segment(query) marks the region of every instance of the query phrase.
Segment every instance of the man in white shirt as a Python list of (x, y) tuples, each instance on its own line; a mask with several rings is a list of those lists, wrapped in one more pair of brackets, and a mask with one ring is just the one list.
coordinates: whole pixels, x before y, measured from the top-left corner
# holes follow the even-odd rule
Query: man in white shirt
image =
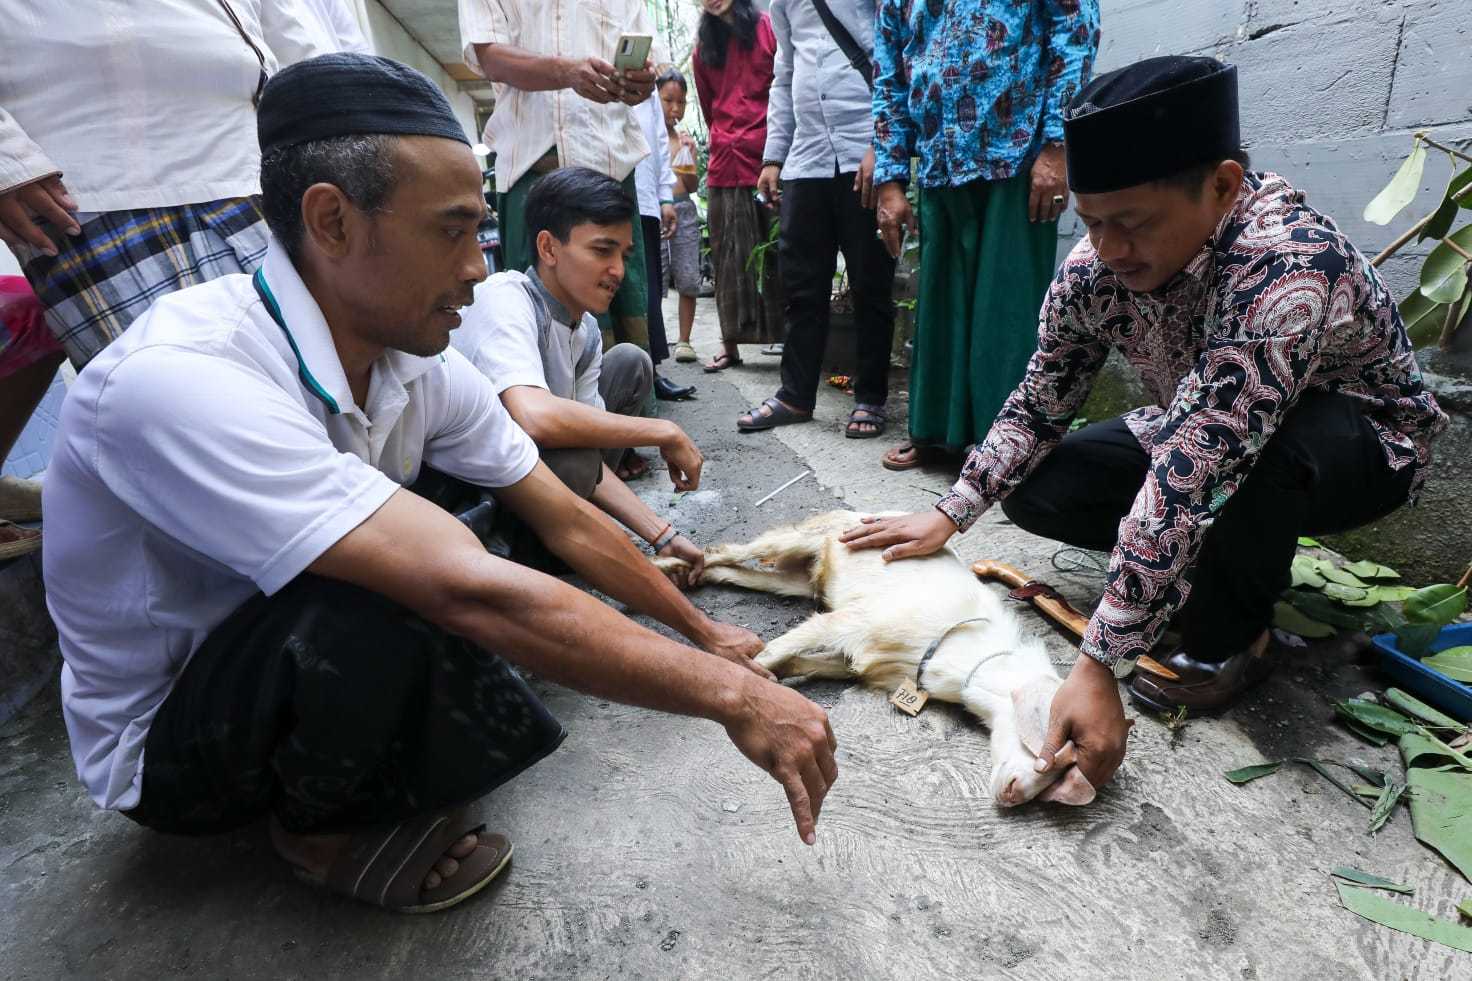
[[(569, 167), (550, 172), (535, 184), (527, 198), (526, 219), (536, 254), (535, 264), (526, 272), (500, 272), (475, 288), (475, 299), (450, 343), (492, 382), (509, 414), (540, 448), (544, 461), (572, 491), (593, 503), (651, 544), (657, 554), (682, 558), (693, 566), (690, 579), (698, 579), (704, 561), (702, 551), (649, 508), (624, 482), (618, 471), (631, 447), (656, 446), (667, 463), (676, 490), (697, 489), (704, 459), (680, 426), (666, 419), (640, 418), (653, 373), (649, 354), (626, 342), (604, 351), (594, 315), (606, 308), (631, 259), (634, 231), (627, 218), (630, 200), (618, 181), (583, 167)], [(507, 532), (515, 559), (531, 546), (514, 526)]]
[(0, 20), (11, 38), (0, 61), (0, 238), (13, 248), (28, 280), (46, 308), (49, 325), (78, 369), (116, 337), (158, 297), (181, 287), (257, 267), (265, 253), (267, 234), (259, 209), (254, 100), (265, 77), (282, 65), (329, 51), (314, 14), (295, 0), (188, 0), (167, 4), (125, 4), (92, 0), (37, 5), (29, 0), (0, 0)]
[[(484, 831), (464, 806), (552, 751), (562, 730), (498, 654), (547, 678), (607, 698), (721, 721), (738, 748), (784, 783), (801, 834), (811, 842), (820, 802), (836, 775), (825, 714), (750, 664), (758, 638), (696, 612), (602, 514), (572, 494), (538, 462), (533, 444), (508, 418), (489, 382), (447, 343), (485, 270), (474, 232), (484, 213), (479, 167), (445, 98), (424, 75), (385, 59), (333, 53), (285, 69), (266, 86), (260, 109), (263, 203), (274, 241), (257, 274), (229, 276), (166, 296), (80, 374), (64, 405), (45, 500), (56, 527), (45, 565), (47, 596), (63, 650), (62, 702), (78, 773), (95, 801), (159, 831), (206, 834), (269, 817), (277, 851), (326, 887), (396, 910), (444, 909), (483, 887), (509, 860), (509, 843)], [(711, 654), (678, 644), (637, 625), (576, 589), (493, 556), (451, 515), (402, 488), (426, 466), (491, 488), (597, 589), (692, 636)]]
[(659, 365), (669, 358), (669, 347), (662, 314), (663, 281), (664, 277), (662, 257), (664, 242), (674, 234), (678, 220), (674, 200), (675, 176), (671, 165), (670, 146), (666, 133), (663, 104), (657, 91), (634, 110), (651, 153), (636, 165), (635, 175), (645, 266), (647, 294), (647, 316), (650, 340), (649, 351), (654, 367), (654, 394), (662, 401), (676, 401), (694, 398), (696, 386), (675, 384), (659, 373)]
[[(655, 35), (644, 0), (458, 0), (460, 33), (465, 64), (494, 83), (495, 106), (482, 137), (494, 154), (502, 244), (507, 269), (524, 269), (531, 264), (533, 250), (523, 222), (526, 195), (537, 177), (561, 166), (585, 166), (625, 183), (631, 197), (635, 192), (633, 169), (650, 151), (632, 109), (647, 99), (655, 88), (651, 60), (640, 70), (616, 71), (612, 64), (621, 35)], [(641, 236), (635, 240), (634, 260), (617, 297), (599, 323), (612, 340), (629, 341), (649, 350), (643, 244)]]

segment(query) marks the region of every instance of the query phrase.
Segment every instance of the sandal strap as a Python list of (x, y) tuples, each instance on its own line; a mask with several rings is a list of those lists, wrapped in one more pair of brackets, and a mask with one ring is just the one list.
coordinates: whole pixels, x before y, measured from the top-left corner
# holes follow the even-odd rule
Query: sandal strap
[(389, 909), (397, 909), (416, 905), (424, 879), (452, 844), (478, 828), (464, 807), (415, 817), (392, 827), (372, 829), (357, 834), (329, 871), (326, 884), (335, 891)]
[[(885, 406), (859, 403), (854, 406), (849, 415), (849, 422), (878, 422), (887, 421), (887, 411)], [(856, 419), (856, 414), (861, 412), (865, 413), (871, 418), (863, 419)]]

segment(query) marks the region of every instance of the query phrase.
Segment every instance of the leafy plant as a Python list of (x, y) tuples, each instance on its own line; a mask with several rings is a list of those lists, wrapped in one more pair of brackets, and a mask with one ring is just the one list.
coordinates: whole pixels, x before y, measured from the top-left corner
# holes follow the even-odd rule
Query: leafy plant
[(775, 219), (771, 221), (766, 240), (754, 246), (744, 265), (745, 271), (749, 273), (755, 268), (757, 293), (763, 293), (767, 269), (767, 253), (778, 246), (780, 231), (780, 222)]
[(1428, 150), (1441, 150), (1449, 160), (1453, 171), (1436, 209), (1416, 222), (1370, 262), (1377, 267), (1406, 244), (1428, 240), (1437, 242), (1421, 265), (1418, 288), (1399, 303), (1400, 313), (1413, 342), (1419, 345), (1436, 340), (1443, 349), (1449, 347), (1453, 335), (1467, 320), (1472, 301), (1468, 272), (1472, 270), (1472, 223), (1452, 231), (1462, 210), (1472, 210), (1472, 166), (1458, 166), (1472, 163), (1472, 155), (1435, 141), (1421, 131), (1413, 135), (1413, 148), (1386, 186), (1365, 208), (1363, 216), (1366, 221), (1385, 226), (1414, 200), (1421, 183)]

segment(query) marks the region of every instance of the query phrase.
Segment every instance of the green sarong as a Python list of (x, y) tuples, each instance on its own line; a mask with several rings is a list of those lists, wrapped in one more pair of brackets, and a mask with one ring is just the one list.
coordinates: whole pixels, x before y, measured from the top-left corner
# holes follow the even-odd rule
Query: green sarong
[[(647, 352), (649, 348), (647, 312), (647, 270), (640, 216), (636, 206), (631, 213), (633, 252), (625, 260), (624, 279), (606, 314), (599, 315), (598, 321), (603, 333), (604, 351), (621, 342), (632, 342)], [(507, 269), (526, 271), (534, 262), (534, 250), (528, 237), (525, 216), (526, 198), (531, 186), (542, 174), (529, 171), (516, 182), (508, 193), (498, 195), (497, 208), (500, 225), (503, 258)], [(632, 172), (621, 184), (632, 200), (637, 201), (635, 178)]]
[(1001, 181), (978, 180), (955, 188), (923, 188), (919, 196), (920, 254), (914, 349), (911, 373), (909, 431), (912, 443), (958, 450), (984, 437), (1007, 396), (1019, 383), (1037, 343), (1039, 311), (1056, 266), (1057, 223), (1028, 221), (1029, 173)]

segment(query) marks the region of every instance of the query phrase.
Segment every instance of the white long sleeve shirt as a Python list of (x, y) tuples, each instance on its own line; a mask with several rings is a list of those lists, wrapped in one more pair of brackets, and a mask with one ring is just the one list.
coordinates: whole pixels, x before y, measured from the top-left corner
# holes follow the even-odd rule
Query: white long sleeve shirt
[[(259, 158), (253, 97), (262, 65), (217, 0), (69, 0), (42, 4), (27, 0), (0, 0), (0, 181), (0, 192), (59, 173), (84, 213), (171, 206), (251, 195), (259, 192)], [(226, 0), (265, 57), (267, 71), (329, 50), (315, 16), (296, 0)]]
[(651, 148), (651, 153), (638, 163), (635, 169), (636, 188), (640, 215), (646, 217), (660, 217), (662, 202), (672, 202), (675, 179), (672, 169), (669, 145), (662, 104), (657, 91), (634, 110), (644, 136)]

